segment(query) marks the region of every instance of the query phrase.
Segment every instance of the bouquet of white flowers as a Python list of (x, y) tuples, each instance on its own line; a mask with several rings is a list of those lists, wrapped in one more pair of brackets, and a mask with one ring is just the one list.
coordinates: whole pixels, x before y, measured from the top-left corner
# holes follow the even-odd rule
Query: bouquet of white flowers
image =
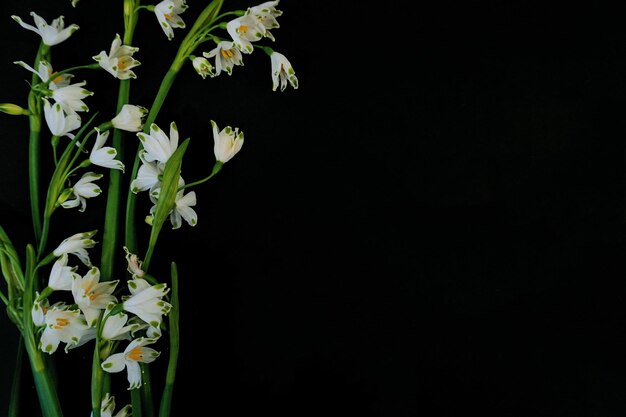
[[(168, 270), (153, 270), (150, 265), (163, 227), (167, 224), (174, 229), (197, 223), (195, 186), (210, 180), (242, 149), (244, 133), (226, 122), (210, 120), (214, 143), (215, 163), (206, 167), (204, 177), (190, 181), (180, 175), (190, 139), (180, 140), (177, 122), (159, 119), (159, 115), (182, 67), (189, 63), (203, 80), (232, 74), (252, 53), (264, 52), (270, 60), (273, 91), (298, 87), (298, 81), (289, 59), (266, 44), (275, 41), (273, 32), (279, 27), (279, 0), (269, 1), (240, 10), (223, 11), (224, 0), (206, 0), (194, 23), (185, 22), (186, 0), (165, 0), (155, 4), (140, 4), (141, 0), (119, 0), (109, 2), (119, 8), (124, 25), (124, 34), (110, 33), (111, 45), (94, 49), (82, 62), (68, 68), (58, 68), (51, 56), (54, 46), (80, 35), (77, 24), (66, 24), (61, 13), (52, 20), (33, 11), (29, 16), (11, 16), (40, 43), (36, 57), (15, 61), (31, 79), (22, 104), (2, 103), (0, 111), (28, 119), (27, 136), (30, 209), (32, 220), (32, 239), (23, 252), (0, 225), (0, 264), (5, 285), (0, 286), (0, 297), (21, 335), (21, 345), (28, 357), (42, 413), (46, 417), (62, 417), (65, 399), (61, 397), (52, 372), (56, 353), (61, 346), (65, 351), (77, 348), (94, 350), (90, 381), (76, 387), (90, 397), (92, 416), (170, 416), (179, 347), (178, 267), (173, 259)], [(158, 23), (164, 34), (162, 42), (181, 42), (149, 108), (132, 102), (131, 84), (152, 67), (145, 64), (133, 39), (141, 16)], [(72, 230), (72, 224), (63, 224), (64, 239), (50, 242), (59, 210), (84, 212), (99, 200), (104, 204), (104, 219), (95, 218), (89, 230)], [(114, 109), (96, 109), (96, 98), (108, 92), (90, 91), (87, 80), (76, 81), (77, 73), (96, 70), (119, 80)], [(164, 384), (158, 391), (151, 387), (150, 364), (155, 361), (166, 361)], [(7, 415), (18, 416), (19, 398), (17, 385)], [(148, 235), (140, 239), (137, 224), (146, 221), (150, 226)], [(89, 1), (72, 0), (71, 6), (88, 9)], [(148, 202), (149, 212), (139, 212), (141, 198)], [(128, 383), (112, 376), (125, 371)]]

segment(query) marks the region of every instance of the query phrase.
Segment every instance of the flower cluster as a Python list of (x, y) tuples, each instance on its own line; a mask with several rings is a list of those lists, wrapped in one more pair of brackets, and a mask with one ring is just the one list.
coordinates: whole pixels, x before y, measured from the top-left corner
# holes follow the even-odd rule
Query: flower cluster
[[(40, 46), (33, 62), (15, 61), (30, 76), (27, 109), (12, 103), (0, 103), (0, 112), (29, 118), (29, 192), (33, 234), (23, 260), (0, 225), (0, 270), (7, 285), (0, 291), (8, 316), (17, 325), (34, 371), (35, 384), (44, 417), (61, 417), (63, 413), (48, 365), (60, 347), (66, 352), (93, 343), (91, 400), (93, 417), (113, 417), (116, 404), (107, 375), (125, 371), (135, 414), (151, 415), (150, 407), (140, 405), (150, 382), (144, 376), (146, 367), (167, 352), (168, 374), (175, 372), (178, 355), (178, 268), (173, 260), (168, 274), (149, 269), (165, 221), (178, 230), (185, 224), (197, 226), (197, 187), (213, 178), (243, 148), (244, 134), (241, 128), (206, 117), (206, 136), (213, 138), (213, 159), (200, 179), (183, 178), (182, 173), (190, 138), (182, 139), (176, 121), (163, 122), (157, 117), (175, 80), (185, 63), (191, 65), (203, 80), (216, 78), (223, 73), (229, 74), (257, 49), (270, 57), (272, 90), (298, 89), (298, 80), (289, 59), (262, 42), (276, 42), (274, 33), (280, 26), (279, 0), (273, 0), (241, 10), (222, 12), (223, 0), (210, 0), (192, 25), (185, 24), (185, 12), (189, 7), (184, 0), (164, 0), (152, 5), (140, 5), (140, 0), (117, 0), (124, 5), (124, 32), (112, 33), (110, 46), (91, 50), (86, 64), (63, 68), (53, 67), (51, 48), (69, 40), (80, 27), (74, 23), (66, 26), (62, 15), (49, 22), (35, 12), (30, 13), (34, 24), (26, 23), (20, 16), (11, 16), (23, 28), (40, 36)], [(175, 32), (189, 28), (150, 106), (131, 103), (130, 83), (139, 82), (151, 66), (142, 66), (139, 48), (132, 43), (139, 16), (147, 10), (165, 33), (164, 42), (179, 40)], [(97, 229), (71, 234), (50, 251), (51, 230), (69, 230), (73, 222), (53, 229), (57, 210), (66, 209), (68, 214), (86, 212), (103, 199), (106, 205), (101, 242), (95, 240)], [(86, 78), (74, 78), (82, 71), (96, 71), (119, 84), (116, 109), (89, 112), (100, 92), (88, 90)], [(158, 415), (169, 416), (173, 380), (166, 379)], [(149, 213), (136, 213), (138, 197), (151, 202)], [(118, 410), (114, 417), (130, 416), (130, 404)], [(138, 223), (148, 232), (142, 248)], [(101, 248), (100, 257), (92, 254), (95, 247)], [(201, 52), (195, 52), (208, 44), (214, 45)], [(83, 3), (71, 0), (73, 8)], [(42, 158), (49, 158), (48, 164), (41, 164)], [(50, 145), (41, 139), (48, 136)]]

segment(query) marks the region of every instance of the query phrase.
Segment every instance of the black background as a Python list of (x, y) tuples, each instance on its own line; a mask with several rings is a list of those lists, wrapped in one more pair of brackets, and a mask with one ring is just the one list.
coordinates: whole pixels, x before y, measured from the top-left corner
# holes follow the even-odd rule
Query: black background
[[(182, 174), (187, 181), (204, 176), (213, 162), (210, 119), (242, 128), (247, 137), (243, 149), (215, 179), (197, 189), (199, 222), (195, 228), (165, 229), (153, 263), (154, 272), (176, 260), (181, 273), (181, 356), (174, 400), (175, 415), (184, 415), (183, 406), (200, 415), (239, 416), (263, 413), (279, 416), (357, 415), (362, 416), (457, 416), (474, 413), (502, 416), (617, 416), (626, 413), (624, 242), (624, 137), (626, 30), (620, 12), (592, 5), (559, 7), (516, 2), (464, 5), (440, 2), (407, 6), (406, 2), (321, 2), (283, 0), (274, 49), (288, 56), (300, 81), (300, 89), (272, 93), (269, 60), (258, 50), (229, 76), (203, 80), (186, 65), (156, 122), (163, 127), (175, 119), (182, 137), (192, 137)], [(121, 8), (92, 0), (82, 0), (74, 11), (65, 0), (45, 2), (25, 1), (7, 8), (2, 30), (2, 101), (25, 103), (28, 75), (11, 61), (32, 61), (38, 38), (10, 20), (11, 13), (28, 19), (31, 8), (48, 20), (62, 14), (82, 29), (52, 51), (55, 69), (84, 63), (110, 44), (115, 32), (122, 33)], [(22, 248), (28, 240), (26, 120), (1, 117), (3, 162), (0, 173), (2, 225)], [(133, 103), (148, 106), (185, 30), (168, 43), (152, 15), (142, 13), (136, 37), (139, 79), (132, 86)], [(88, 414), (89, 398), (70, 394), (88, 381), (91, 350), (86, 346), (67, 355), (59, 351), (59, 371), (67, 416)], [(116, 80), (102, 72), (77, 74), (97, 94), (86, 100), (93, 111), (115, 108)], [(67, 230), (52, 231), (60, 239), (100, 220), (102, 200), (90, 200), (85, 214), (58, 214)], [(2, 316), (2, 388), (10, 385), (17, 330)], [(203, 2), (190, 1), (184, 20), (192, 22)], [(118, 403), (126, 402), (125, 377), (120, 373)], [(243, 8), (256, 3), (227, 1), (224, 9)], [(9, 388), (0, 390), (1, 413), (5, 411)], [(35, 398), (26, 379), (24, 398)], [(153, 378), (162, 374), (157, 362)]]

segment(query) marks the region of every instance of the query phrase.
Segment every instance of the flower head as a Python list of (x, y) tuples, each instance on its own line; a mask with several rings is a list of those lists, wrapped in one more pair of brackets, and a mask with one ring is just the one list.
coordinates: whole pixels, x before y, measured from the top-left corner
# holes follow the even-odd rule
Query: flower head
[(186, 27), (185, 23), (179, 15), (183, 13), (188, 7), (185, 0), (164, 0), (157, 4), (154, 9), (155, 14), (160, 25), (169, 40), (172, 40), (174, 36), (173, 28), (184, 28)]
[(274, 41), (275, 39), (268, 29), (279, 28), (279, 24), (276, 18), (282, 15), (282, 11), (275, 9), (279, 2), (279, 0), (274, 0), (265, 2), (257, 6), (251, 7), (247, 9), (246, 14), (254, 17), (266, 28), (265, 36)]
[(44, 116), (48, 127), (52, 134), (56, 136), (67, 136), (73, 139), (75, 135), (69, 132), (78, 129), (81, 125), (81, 119), (79, 115), (75, 113), (67, 114), (67, 116), (62, 107), (58, 102), (53, 105), (46, 99), (43, 99), (44, 105)]
[(210, 63), (205, 57), (195, 57), (192, 61), (193, 66), (197, 73), (204, 79), (205, 79), (207, 75), (211, 76), (211, 77), (215, 76), (214, 67)]
[(112, 294), (119, 281), (108, 281), (100, 283), (100, 270), (96, 267), (92, 267), (85, 276), (74, 279), (72, 286), (72, 292), (75, 302), (83, 312), (87, 322), (90, 326), (94, 326), (101, 310), (105, 309), (109, 303), (117, 301)]
[[(180, 189), (175, 196), (175, 204), (170, 214), (169, 218), (172, 224), (172, 229), (177, 229), (181, 227), (183, 218), (190, 226), (195, 226), (197, 223), (197, 214), (192, 207), (196, 205), (196, 195), (194, 191), (189, 192), (188, 194), (184, 194), (184, 189)], [(160, 189), (156, 189), (150, 193), (151, 200), (154, 204), (150, 210), (152, 216), (156, 210), (156, 205)], [(178, 187), (180, 188), (184, 187), (185, 183), (182, 177), (179, 177)]]
[(135, 314), (142, 320), (155, 327), (159, 326), (162, 320), (162, 316), (170, 312), (172, 305), (162, 300), (162, 297), (166, 295), (169, 291), (165, 283), (156, 284), (151, 286), (145, 279), (138, 278), (128, 281), (128, 287), (131, 294), (123, 303), (123, 309), (128, 312)]
[(40, 293), (36, 292), (36, 299), (33, 303), (33, 306), (31, 312), (32, 321), (35, 326), (40, 327), (45, 325), (45, 316), (49, 308), (49, 302), (47, 298), (39, 299), (39, 294)]
[(79, 212), (84, 212), (86, 208), (86, 199), (98, 196), (102, 191), (98, 185), (92, 182), (99, 179), (104, 175), (91, 172), (87, 172), (77, 181), (71, 189), (71, 193), (74, 198), (65, 200), (61, 205), (65, 208), (73, 208), (80, 205)]
[(284, 55), (277, 52), (272, 52), (271, 56), (273, 87), (273, 91), (276, 91), (280, 84), (280, 91), (284, 91), (288, 83), (296, 90), (298, 87), (298, 80), (295, 74), (293, 67)]
[[(130, 339), (132, 333), (140, 328), (140, 324), (136, 323), (126, 325), (128, 319), (128, 315), (122, 312), (113, 315), (109, 315), (104, 323), (102, 330), (102, 335), (105, 340), (126, 340)], [(110, 307), (106, 307), (108, 312)]]
[(110, 131), (106, 131), (102, 134), (99, 129), (95, 128), (97, 136), (94, 146), (90, 154), (89, 160), (95, 165), (101, 166), (106, 168), (117, 169), (124, 172), (125, 168), (123, 163), (121, 161), (114, 159), (117, 155), (117, 150), (112, 147), (103, 147), (108, 138)]
[(125, 45), (123, 45), (119, 34), (116, 34), (108, 54), (104, 51), (100, 51), (99, 55), (93, 57), (94, 60), (97, 61), (100, 66), (115, 77), (121, 80), (132, 78), (136, 78), (136, 74), (131, 69), (141, 64), (131, 56), (140, 49), (139, 48)]
[(32, 31), (40, 35), (44, 44), (51, 46), (58, 44), (69, 38), (70, 35), (80, 28), (75, 23), (66, 28), (64, 24), (64, 17), (61, 16), (53, 20), (52, 24), (48, 25), (46, 21), (42, 17), (38, 16), (34, 11), (29, 14), (33, 17), (36, 27), (26, 23), (19, 17), (14, 15), (11, 17), (24, 28)]
[(131, 132), (137, 132), (143, 129), (143, 118), (147, 115), (148, 111), (147, 109), (141, 106), (126, 104), (124, 104), (121, 110), (111, 122), (115, 128)]
[(227, 23), (227, 31), (231, 37), (237, 49), (243, 53), (249, 54), (253, 52), (253, 47), (252, 42), (260, 40), (265, 36), (266, 32), (265, 26), (256, 18), (250, 15), (245, 15), (232, 20)]
[(74, 84), (65, 85), (52, 90), (52, 96), (55, 101), (60, 104), (66, 114), (73, 114), (77, 112), (85, 112), (90, 111), (88, 107), (83, 101), (83, 99), (94, 94), (93, 92), (84, 89), (83, 86), (87, 84), (84, 80), (82, 82)]
[(94, 338), (96, 330), (87, 325), (85, 318), (78, 309), (71, 309), (67, 306), (61, 303), (57, 303), (49, 308), (44, 316), (45, 328), (41, 336), (40, 343), (41, 350), (50, 354), (54, 353), (57, 349), (60, 342), (66, 343), (65, 351), (81, 345)]
[(92, 266), (86, 249), (94, 247), (97, 242), (91, 239), (97, 231), (93, 231), (75, 234), (64, 240), (62, 242), (53, 252), (54, 256), (59, 257), (64, 254), (72, 254), (78, 257), (86, 266), (90, 267)]
[(126, 258), (128, 266), (127, 269), (132, 275), (133, 279), (136, 278), (141, 278), (146, 274), (142, 269), (142, 264), (143, 262), (139, 259), (137, 255), (130, 252), (128, 248), (125, 245), (123, 248), (126, 254)]
[(40, 78), (42, 82), (47, 82), (50, 80), (48, 86), (50, 90), (54, 90), (61, 87), (64, 87), (70, 84), (73, 75), (67, 73), (58, 75), (54, 73), (51, 66), (48, 62), (44, 60), (40, 60), (38, 70), (36, 70), (24, 62), (22, 61), (16, 61), (13, 63), (19, 65), (22, 67), (35, 74)]
[[(118, 411), (118, 413), (113, 416), (113, 413), (115, 409), (115, 397), (111, 395), (107, 392), (101, 402), (101, 417), (126, 417), (131, 416), (132, 411), (130, 403), (128, 404)], [(91, 417), (93, 417), (93, 413), (92, 411)]]
[(239, 132), (239, 128), (232, 129), (229, 125), (220, 131), (219, 130), (217, 125), (213, 120), (211, 123), (213, 128), (214, 144), (214, 152), (216, 161), (223, 163), (227, 162), (239, 152), (243, 146), (244, 136), (243, 132)]
[(140, 387), (142, 382), (141, 370), (138, 362), (147, 363), (151, 363), (161, 354), (153, 349), (145, 346), (155, 343), (156, 339), (146, 338), (140, 337), (130, 342), (123, 352), (114, 354), (108, 357), (101, 365), (102, 369), (110, 373), (114, 373), (121, 372), (125, 367), (127, 370), (127, 376), (129, 383), (129, 389), (135, 389)]
[(208, 52), (204, 52), (203, 56), (207, 58), (215, 57), (215, 76), (217, 76), (224, 70), (228, 75), (232, 75), (232, 70), (235, 65), (243, 66), (242, 55), (240, 51), (234, 46), (233, 42), (220, 41), (214, 49)]
[(151, 162), (155, 161), (159, 163), (165, 164), (178, 147), (178, 131), (175, 122), (171, 122), (170, 126), (169, 137), (154, 123), (150, 126), (150, 133), (149, 135), (142, 132), (137, 133), (138, 136), (143, 146), (141, 153), (144, 161)]
[(80, 276), (74, 271), (78, 268), (67, 266), (68, 256), (65, 252), (57, 259), (52, 267), (49, 277), (48, 286), (54, 290), (58, 290), (71, 291), (72, 287), (72, 281)]
[(145, 161), (142, 153), (139, 154), (142, 164), (138, 169), (137, 176), (131, 183), (131, 191), (136, 194), (141, 191), (150, 190), (151, 193), (159, 186), (161, 182), (159, 178), (164, 172), (164, 164)]

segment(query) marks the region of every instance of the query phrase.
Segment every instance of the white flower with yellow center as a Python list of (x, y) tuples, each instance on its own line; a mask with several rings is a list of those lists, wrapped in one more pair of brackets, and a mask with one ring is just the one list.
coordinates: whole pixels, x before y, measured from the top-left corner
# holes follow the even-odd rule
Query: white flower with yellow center
[(235, 65), (243, 66), (242, 53), (234, 46), (233, 42), (224, 41), (220, 41), (214, 49), (208, 52), (203, 53), (203, 57), (210, 58), (215, 57), (215, 76), (217, 76), (224, 70), (228, 75), (232, 75), (232, 70)]
[(195, 57), (192, 61), (193, 66), (197, 73), (204, 79), (205, 79), (207, 75), (214, 77), (215, 75), (213, 66), (210, 63), (205, 57)]
[(298, 87), (298, 80), (295, 74), (295, 72), (292, 66), (288, 60), (284, 55), (277, 52), (272, 52), (271, 57), (273, 88), (275, 92), (280, 85), (280, 91), (284, 91), (288, 83), (296, 90)]
[(140, 152), (144, 161), (149, 162), (157, 162), (163, 164), (165, 164), (176, 150), (178, 146), (178, 141), (179, 137), (177, 127), (174, 121), (170, 125), (169, 138), (154, 122), (150, 127), (150, 134), (139, 132), (137, 134), (142, 144), (143, 148)]
[(36, 327), (40, 327), (45, 325), (45, 316), (50, 306), (48, 299), (44, 298), (45, 299), (39, 299), (39, 294), (40, 293), (36, 292), (36, 299), (33, 304), (33, 306), (31, 311), (31, 315), (33, 323)]
[(42, 82), (47, 82), (50, 80), (48, 87), (51, 90), (55, 90), (55, 89), (69, 85), (73, 76), (72, 74), (58, 74), (54, 73), (50, 64), (46, 60), (41, 60), (39, 63), (38, 69), (37, 71), (26, 63), (22, 61), (16, 61), (13, 63), (19, 65), (22, 67), (35, 74), (40, 78)]
[(169, 40), (172, 40), (174, 36), (174, 32), (173, 28), (184, 28), (186, 27), (185, 23), (179, 15), (183, 13), (188, 7), (185, 0), (164, 0), (157, 4), (154, 9), (155, 14), (160, 25)]
[(253, 46), (251, 42), (258, 41), (264, 37), (266, 33), (266, 29), (260, 21), (253, 16), (249, 15), (244, 15), (228, 22), (226, 28), (236, 47), (243, 53), (249, 54), (253, 52)]
[(71, 267), (67, 266), (68, 258), (69, 258), (67, 254), (62, 254), (55, 262), (49, 275), (48, 286), (54, 290), (59, 291), (61, 290), (66, 291), (71, 291), (72, 285), (74, 279), (80, 277), (76, 272), (77, 267)]
[(251, 7), (247, 9), (246, 14), (254, 17), (266, 28), (265, 36), (273, 41), (275, 40), (269, 29), (279, 28), (279, 24), (276, 18), (282, 15), (282, 11), (275, 9), (279, 2), (278, 0), (265, 2), (257, 6)]
[(114, 159), (117, 155), (117, 150), (112, 147), (103, 147), (109, 136), (110, 131), (108, 131), (101, 133), (99, 129), (95, 128), (97, 135), (94, 145), (89, 158), (90, 162), (96, 165), (107, 168), (120, 170), (124, 173), (125, 167), (121, 161)]
[(137, 132), (143, 129), (143, 119), (148, 114), (148, 110), (144, 107), (130, 104), (125, 104), (117, 115), (110, 121), (115, 128), (131, 132)]
[(139, 363), (151, 363), (161, 354), (153, 349), (145, 346), (155, 343), (157, 339), (146, 338), (140, 337), (130, 342), (124, 351), (110, 356), (101, 364), (102, 369), (110, 373), (115, 373), (120, 372), (126, 368), (127, 372), (127, 376), (129, 383), (129, 389), (135, 389), (140, 387), (142, 383), (141, 369)]
[(90, 328), (86, 322), (84, 317), (78, 309), (70, 309), (63, 304), (57, 303), (48, 309), (44, 316), (45, 328), (41, 336), (40, 345), (41, 350), (50, 354), (54, 353), (57, 349), (60, 342), (66, 343), (65, 351), (81, 345), (95, 338), (95, 328)]
[(86, 199), (98, 196), (102, 191), (98, 185), (92, 182), (100, 179), (104, 175), (91, 172), (87, 172), (71, 187), (72, 198), (68, 199), (61, 204), (63, 208), (71, 208), (78, 207), (80, 204), (79, 212), (84, 212), (86, 208)]
[(169, 291), (165, 283), (150, 285), (146, 280), (139, 278), (128, 281), (128, 288), (132, 295), (124, 300), (123, 305), (123, 309), (138, 316), (140, 319), (154, 327), (160, 326), (162, 320), (162, 316), (168, 314), (172, 306), (168, 303), (162, 300), (162, 299)]
[(99, 55), (92, 57), (105, 70), (115, 77), (121, 80), (132, 78), (136, 78), (136, 74), (131, 69), (140, 65), (140, 63), (131, 56), (140, 49), (139, 48), (125, 45), (123, 45), (119, 34), (116, 34), (108, 54), (104, 51), (100, 51)]
[(216, 123), (211, 120), (213, 130), (214, 142), (214, 154), (217, 161), (222, 163), (222, 164), (227, 162), (235, 156), (242, 148), (244, 140), (244, 136), (243, 132), (239, 132), (239, 128), (232, 129), (229, 125), (220, 131)]
[(83, 99), (94, 94), (94, 93), (83, 88), (86, 83), (85, 81), (79, 83), (66, 85), (52, 90), (52, 98), (61, 105), (65, 113), (72, 114), (79, 112), (88, 112), (89, 110), (88, 106), (84, 103)]
[(73, 139), (75, 135), (70, 132), (77, 129), (81, 126), (81, 118), (77, 113), (67, 114), (67, 116), (62, 107), (58, 102), (53, 105), (46, 99), (43, 99), (44, 105), (44, 115), (48, 128), (53, 135), (61, 137), (66, 136)]
[(97, 242), (91, 239), (96, 233), (98, 231), (94, 231), (79, 233), (73, 235), (63, 240), (59, 246), (53, 251), (53, 256), (59, 257), (65, 254), (72, 254), (78, 257), (85, 266), (92, 267), (87, 250), (87, 248), (93, 248)]
[(64, 17), (61, 16), (53, 20), (50, 25), (41, 17), (34, 12), (29, 13), (33, 17), (36, 27), (26, 23), (19, 17), (15, 15), (11, 16), (14, 20), (24, 28), (32, 31), (40, 35), (44, 44), (51, 46), (58, 44), (66, 40), (74, 32), (79, 29), (79, 25), (73, 24), (66, 28), (64, 24)]
[[(132, 414), (132, 409), (130, 403), (118, 411), (118, 413), (113, 416), (113, 413), (115, 409), (115, 397), (110, 395), (109, 393), (106, 393), (101, 403), (101, 417), (130, 417)], [(92, 411), (91, 417), (93, 417), (93, 413)]]
[(100, 283), (100, 270), (96, 267), (92, 267), (85, 276), (74, 279), (72, 287), (72, 292), (75, 302), (83, 312), (87, 321), (90, 326), (94, 326), (101, 310), (105, 309), (109, 303), (116, 302), (116, 298), (112, 294), (119, 281), (108, 281)]

